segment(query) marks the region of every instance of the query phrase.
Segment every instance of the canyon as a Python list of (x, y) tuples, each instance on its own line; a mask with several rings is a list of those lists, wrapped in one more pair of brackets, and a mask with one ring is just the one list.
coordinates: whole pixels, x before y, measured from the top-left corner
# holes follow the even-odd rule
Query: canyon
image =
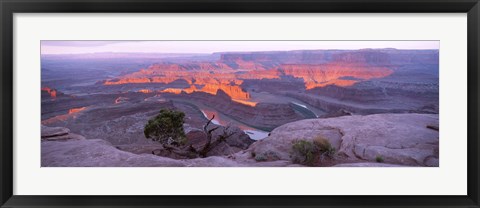
[[(270, 51), (260, 52), (222, 52), (210, 54), (143, 54), (51, 55), (42, 57), (41, 122), (45, 127), (57, 127), (66, 128), (85, 139), (76, 139), (70, 141), (86, 148), (92, 145), (98, 145), (120, 157), (145, 158), (149, 161), (156, 161), (150, 152), (163, 147), (144, 138), (143, 126), (162, 109), (174, 109), (185, 113), (184, 131), (193, 138), (198, 138), (194, 132), (200, 131), (211, 116), (216, 115), (215, 123), (223, 128), (229, 126), (236, 131), (233, 140), (220, 148), (208, 159), (199, 162), (200, 166), (208, 166), (206, 160), (218, 160), (234, 166), (297, 166), (287, 161), (285, 147), (273, 150), (282, 159), (268, 163), (258, 164), (245, 156), (253, 151), (264, 152), (280, 143), (288, 131), (280, 130), (292, 125), (305, 125), (314, 128), (303, 130), (312, 138), (317, 124), (306, 122), (316, 120), (327, 122), (341, 120), (346, 126), (350, 119), (365, 122), (393, 119), (407, 125), (407, 118), (423, 121), (417, 125), (423, 126), (438, 122), (439, 104), (439, 50), (402, 50), (387, 48), (383, 49)], [(371, 147), (375, 142), (370, 140), (357, 144), (349, 138), (348, 142), (356, 145), (342, 147), (337, 145), (344, 159), (331, 165), (347, 164), (347, 162), (372, 164), (372, 155), (384, 154), (388, 163), (393, 165), (436, 166), (434, 149), (439, 147), (434, 140), (426, 142), (429, 152), (415, 158), (399, 159), (403, 152), (397, 154), (383, 143), (383, 148)], [(47, 166), (65, 166), (50, 152), (58, 145), (70, 148), (68, 142), (49, 139), (42, 142), (42, 157), (47, 154), (50, 159), (41, 162)], [(165, 159), (167, 166), (178, 166), (191, 165), (192, 161), (180, 161)], [(420, 132), (426, 131), (425, 137), (438, 139), (438, 132), (431, 132), (419, 127)], [(303, 136), (296, 135), (284, 141), (290, 144), (293, 139)], [(154, 166), (163, 162), (152, 162), (141, 166)], [(329, 124), (323, 124), (318, 129), (328, 129)], [(404, 138), (392, 137), (390, 143)], [(339, 140), (336, 136), (331, 142), (336, 144)], [(243, 158), (240, 162), (230, 157)], [(332, 130), (330, 136), (338, 134)], [(87, 165), (79, 161), (78, 165)], [(124, 166), (136, 166), (132, 163)]]

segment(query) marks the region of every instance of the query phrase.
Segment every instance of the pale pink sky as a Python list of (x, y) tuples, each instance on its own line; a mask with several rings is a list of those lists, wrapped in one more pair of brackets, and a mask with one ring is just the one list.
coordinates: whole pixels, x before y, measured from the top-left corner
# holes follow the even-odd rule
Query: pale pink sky
[(416, 49), (439, 49), (439, 41), (41, 41), (41, 54), (72, 54), (95, 53), (109, 52), (122, 53), (208, 53), (238, 51), (275, 51), (298, 50), (333, 49), (353, 49), (376, 48)]

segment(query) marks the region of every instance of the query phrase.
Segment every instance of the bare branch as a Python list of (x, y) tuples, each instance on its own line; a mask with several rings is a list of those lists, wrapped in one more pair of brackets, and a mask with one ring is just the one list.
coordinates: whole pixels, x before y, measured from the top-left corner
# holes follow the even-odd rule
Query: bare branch
[(207, 128), (215, 117), (215, 114), (213, 114), (211, 120), (210, 118), (204, 127), (204, 130), (207, 131)]
[(216, 130), (221, 126), (216, 126), (218, 127), (215, 127), (209, 130), (208, 133), (209, 134), (210, 134), (214, 131)]
[(223, 134), (219, 136), (219, 138), (217, 139), (221, 140), (225, 140), (230, 137), (234, 135), (236, 133), (234, 132), (230, 132), (229, 134), (228, 129), (232, 126), (228, 126), (223, 129)]

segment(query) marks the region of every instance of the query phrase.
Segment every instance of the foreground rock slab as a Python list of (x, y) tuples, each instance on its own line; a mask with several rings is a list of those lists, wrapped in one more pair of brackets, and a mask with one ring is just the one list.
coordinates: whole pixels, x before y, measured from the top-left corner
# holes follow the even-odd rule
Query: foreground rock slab
[(288, 160), (292, 142), (301, 139), (311, 140), (316, 137), (321, 136), (329, 140), (333, 147), (335, 147), (338, 155), (354, 162), (376, 162), (379, 160), (384, 163), (395, 164), (409, 166), (439, 166), (439, 134), (438, 129), (429, 128), (433, 125), (438, 126), (438, 114), (376, 114), (372, 115), (362, 116), (358, 115), (324, 119), (308, 119), (290, 123), (279, 127), (273, 130), (270, 136), (252, 145), (249, 150), (257, 154), (265, 152), (275, 152), (280, 159)]
[(185, 166), (183, 163), (174, 159), (159, 157), (152, 155), (145, 154), (139, 155), (119, 150), (106, 141), (101, 139), (94, 139), (90, 140), (80, 140), (58, 141), (43, 141), (41, 145), (41, 150), (42, 158), (41, 163), (42, 167), (113, 167), (137, 167), (160, 166), (164, 167), (179, 166)]
[(292, 164), (288, 161), (279, 161), (263, 163), (257, 163), (254, 161), (238, 161), (233, 158), (217, 156), (203, 158), (179, 160), (158, 156), (151, 154), (136, 154), (119, 150), (106, 141), (99, 139), (94, 139), (90, 140), (79, 140), (57, 141), (42, 141), (41, 146), (41, 153), (42, 157), (41, 162), (41, 167), (241, 167), (264, 166), (276, 166), (283, 167)]
[(70, 133), (70, 131), (68, 128), (60, 127), (51, 127), (43, 126), (42, 124), (41, 129), (41, 137), (44, 138), (54, 137), (58, 136), (62, 136), (66, 135)]
[[(323, 119), (309, 119), (286, 124), (272, 131), (270, 136), (264, 139), (253, 143), (246, 149), (231, 155), (192, 159), (174, 159), (142, 152), (134, 153), (123, 151), (104, 139), (73, 139), (75, 134), (70, 133), (68, 129), (48, 129), (54, 137), (68, 139), (58, 139), (54, 140), (42, 139), (41, 148), (41, 167), (173, 167), (297, 167), (301, 165), (291, 163), (289, 155), (293, 141), (300, 139), (311, 140), (316, 137), (321, 136), (329, 141), (336, 150), (336, 158), (324, 166), (345, 167), (374, 167), (439, 166), (439, 129), (427, 126), (438, 126), (438, 114), (376, 114), (364, 116), (357, 115)], [(255, 155), (267, 155), (269, 159), (262, 161), (256, 160)], [(64, 132), (60, 136), (58, 132)]]
[(41, 125), (41, 139), (44, 140), (51, 141), (70, 140), (70, 139), (77, 140), (81, 140), (85, 139), (85, 137), (81, 135), (75, 134), (70, 132), (70, 129), (62, 127), (49, 127)]

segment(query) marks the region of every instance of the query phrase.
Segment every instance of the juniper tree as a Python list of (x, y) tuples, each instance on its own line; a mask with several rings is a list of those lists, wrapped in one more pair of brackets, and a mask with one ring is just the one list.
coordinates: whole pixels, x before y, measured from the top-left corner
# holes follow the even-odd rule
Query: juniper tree
[(172, 110), (166, 109), (162, 109), (158, 115), (148, 121), (144, 128), (144, 133), (145, 137), (154, 141), (158, 141), (162, 144), (175, 145), (181, 145), (185, 143), (186, 138), (183, 127), (185, 114), (183, 112)]

